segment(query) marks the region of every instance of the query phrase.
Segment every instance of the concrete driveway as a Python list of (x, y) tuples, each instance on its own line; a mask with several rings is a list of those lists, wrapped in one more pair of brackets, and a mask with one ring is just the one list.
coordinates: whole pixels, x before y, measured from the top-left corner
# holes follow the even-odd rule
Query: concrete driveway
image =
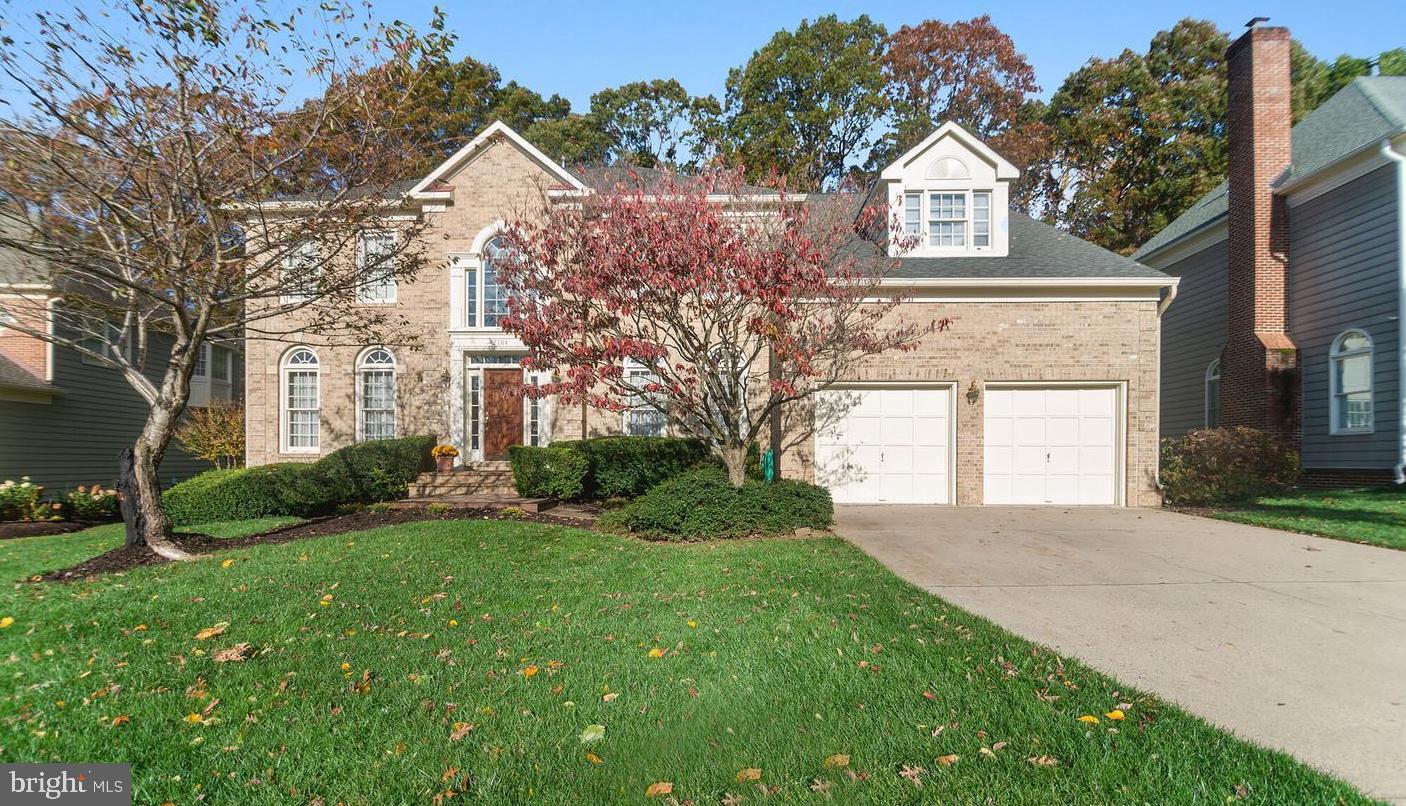
[(838, 506), (836, 530), (911, 582), (1026, 637), (1076, 657), (1129, 683), (1159, 694), (1241, 736), (1283, 750), (1312, 765), (1338, 775), (1377, 797), (1406, 802), (1406, 553), (1153, 510), (1124, 509)]

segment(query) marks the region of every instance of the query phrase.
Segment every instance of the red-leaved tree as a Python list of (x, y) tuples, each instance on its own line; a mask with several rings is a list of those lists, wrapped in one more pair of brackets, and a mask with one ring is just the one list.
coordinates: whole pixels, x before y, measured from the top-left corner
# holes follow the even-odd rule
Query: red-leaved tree
[(527, 366), (555, 372), (553, 382), (524, 388), (528, 396), (558, 395), (560, 401), (614, 411), (652, 411), (675, 432), (704, 439), (721, 456), (734, 486), (743, 484), (746, 451), (787, 407), (848, 376), (865, 357), (916, 348), (922, 336), (945, 327), (947, 321), (901, 322), (889, 317), (906, 298), (882, 283), (898, 263), (878, 241), (899, 237), (885, 206), (862, 207), (858, 194), (803, 195), (744, 193), (737, 173), (718, 173), (696, 178), (671, 178), (647, 188), (637, 180), (600, 192), (547, 202), (545, 212), (517, 216), (504, 235), (509, 254), (498, 277), (511, 296), (503, 328), (521, 339), (528, 349)]

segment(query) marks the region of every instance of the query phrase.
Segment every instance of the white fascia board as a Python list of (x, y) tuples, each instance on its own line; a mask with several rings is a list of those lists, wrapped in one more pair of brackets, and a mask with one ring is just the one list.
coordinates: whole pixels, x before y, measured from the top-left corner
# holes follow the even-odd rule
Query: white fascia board
[(1179, 284), (1180, 278), (1170, 276), (1161, 278), (1151, 277), (1125, 278), (1085, 277), (961, 278), (883, 278), (879, 284), (883, 286), (921, 288), (955, 288), (966, 287), (989, 288), (1106, 288), (1110, 287), (1127, 288), (1162, 288), (1173, 287)]
[(574, 190), (586, 190), (586, 186), (576, 177), (559, 164), (547, 156), (515, 131), (500, 120), (496, 120), (471, 141), (433, 170), (410, 190), (407, 195), (418, 198), (434, 183), (453, 171), (463, 160), (470, 156), (496, 136), (502, 134), (556, 177)]
[(959, 140), (971, 150), (995, 166), (997, 180), (1013, 180), (1019, 177), (1020, 172), (1015, 166), (989, 147), (979, 138), (952, 121), (947, 121), (885, 168), (880, 175), (881, 180), (901, 180), (904, 167), (931, 147), (936, 142), (949, 135)]

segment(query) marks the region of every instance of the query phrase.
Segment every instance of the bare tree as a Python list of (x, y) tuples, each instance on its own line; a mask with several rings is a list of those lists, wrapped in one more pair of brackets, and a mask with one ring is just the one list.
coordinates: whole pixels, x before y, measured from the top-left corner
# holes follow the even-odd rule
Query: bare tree
[(837, 193), (818, 198), (746, 190), (735, 171), (688, 179), (666, 179), (653, 188), (636, 181), (548, 205), (547, 213), (519, 216), (504, 235), (508, 253), (498, 279), (510, 292), (510, 312), (501, 325), (527, 345), (529, 365), (557, 372), (554, 382), (524, 388), (528, 396), (560, 395), (563, 404), (580, 403), (606, 410), (648, 412), (711, 445), (726, 465), (733, 485), (743, 484), (746, 451), (787, 407), (852, 374), (862, 359), (887, 352), (913, 350), (924, 335), (946, 327), (945, 320), (917, 324), (889, 317), (906, 297), (883, 284), (898, 262), (886, 253), (889, 240), (906, 249), (911, 245), (889, 215), (886, 199), (866, 207), (857, 193)]
[[(393, 279), (409, 277), (422, 265), (415, 221), (396, 214), (394, 187), (411, 155), (404, 139), (378, 135), (415, 87), (422, 67), (451, 44), (438, 17), (424, 36), (401, 24), (373, 25), (368, 10), (328, 3), (279, 21), (259, 3), (233, 11), (209, 0), (126, 3), (110, 0), (106, 7), (64, 12), (41, 11), (10, 24), (0, 42), (0, 72), (23, 97), (0, 121), (0, 246), (26, 258), (26, 277), (3, 302), (12, 326), (116, 370), (150, 407), (143, 429), (120, 464), (128, 544), (144, 544), (173, 559), (188, 556), (169, 541), (172, 523), (162, 508), (157, 471), (188, 399), (191, 376), (205, 343), (236, 338), (281, 338), (295, 331), (361, 343), (391, 340), (404, 325), (383, 306), (357, 305), (358, 299)], [(310, 80), (315, 101), (295, 107), (289, 94)]]

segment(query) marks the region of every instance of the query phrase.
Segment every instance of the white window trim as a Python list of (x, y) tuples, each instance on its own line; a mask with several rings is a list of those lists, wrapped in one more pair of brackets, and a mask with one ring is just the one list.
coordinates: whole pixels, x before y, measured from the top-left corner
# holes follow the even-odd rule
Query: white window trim
[[(321, 392), (320, 388), (321, 372), (320, 356), (310, 347), (298, 345), (287, 350), (281, 358), (278, 390), (280, 415), (280, 452), (286, 454), (318, 454), (321, 449)], [(289, 441), (290, 434), (288, 401), (289, 373), (294, 372), (314, 372), (317, 395), (318, 429), (316, 446), (290, 446)], [(318, 363), (312, 366), (304, 365), (293, 367), (288, 362), (293, 355), (302, 350), (309, 350)]]
[(358, 234), (356, 256), (359, 281), (356, 296), (358, 304), (373, 305), (382, 305), (395, 304), (398, 300), (398, 283), (393, 274), (390, 278), (390, 294), (388, 298), (373, 298), (365, 295), (364, 290), (367, 284), (368, 277), (362, 275), (364, 268), (366, 241), (371, 238), (389, 236), (393, 241), (397, 234), (391, 230), (369, 230)]
[[(315, 241), (301, 241), (289, 252), (283, 256), (280, 271), (280, 284), (286, 291), (293, 286), (290, 277), (290, 273), (293, 269), (298, 268), (295, 264), (308, 257), (313, 257), (316, 261), (316, 265), (311, 275), (315, 283), (321, 280), (322, 268), (322, 258), (320, 245)], [(314, 295), (310, 294), (285, 293), (280, 296), (280, 304), (290, 305), (310, 301)]]
[[(393, 439), (399, 436), (398, 384), (399, 378), (399, 364), (394, 354), (390, 349), (380, 345), (374, 345), (365, 349), (357, 356), (354, 384), (356, 419), (356, 439), (358, 443), (368, 441), (365, 430), (365, 421), (363, 375), (369, 371), (390, 371), (392, 379), (392, 436), (377, 439)], [(368, 364), (367, 360), (372, 353), (383, 350), (391, 360), (389, 364)]]
[[(631, 420), (631, 415), (636, 408), (646, 408), (656, 411), (653, 407), (642, 407), (628, 406), (621, 414), (621, 433), (627, 436), (633, 436), (630, 430)], [(631, 372), (647, 372), (649, 369), (645, 364), (634, 359), (626, 359), (623, 371), (627, 378)], [(663, 433), (658, 436), (670, 436), (671, 430), (668, 415), (666, 413)], [(654, 375), (659, 378), (658, 372)]]
[[(1220, 384), (1222, 377), (1221, 360), (1218, 356), (1207, 367), (1203, 376), (1203, 427), (1208, 428), (1219, 427), (1220, 415)], [(1213, 426), (1211, 421), (1212, 403), (1210, 385), (1212, 380), (1216, 381), (1217, 397), (1214, 407), (1216, 411), (1216, 422)]]
[[(1338, 334), (1332, 342), (1328, 362), (1329, 384), (1329, 426), (1330, 436), (1372, 434), (1375, 430), (1374, 378), (1375, 374), (1374, 340), (1365, 328), (1353, 327)], [(1369, 425), (1361, 427), (1342, 427), (1338, 425), (1342, 394), (1338, 388), (1338, 365), (1341, 360), (1362, 355), (1367, 355), (1369, 371), (1365, 390), (1372, 409)], [(1342, 350), (1341, 345), (1347, 337), (1355, 334), (1361, 335), (1367, 342), (1365, 347), (1349, 350)]]
[[(899, 208), (904, 225), (904, 237), (917, 237), (918, 243), (905, 254), (910, 257), (927, 256), (946, 256), (968, 254), (983, 254), (996, 252), (997, 232), (998, 225), (996, 204), (997, 194), (995, 188), (983, 186), (969, 187), (944, 187), (940, 185), (903, 186), (899, 198)], [(961, 220), (964, 228), (964, 246), (945, 246), (930, 244), (931, 226), (934, 221), (933, 195), (959, 195), (964, 197), (964, 216)], [(984, 193), (987, 197), (987, 245), (975, 246), (975, 196)], [(906, 220), (908, 196), (919, 195), (919, 232), (915, 234), (906, 231)]]

